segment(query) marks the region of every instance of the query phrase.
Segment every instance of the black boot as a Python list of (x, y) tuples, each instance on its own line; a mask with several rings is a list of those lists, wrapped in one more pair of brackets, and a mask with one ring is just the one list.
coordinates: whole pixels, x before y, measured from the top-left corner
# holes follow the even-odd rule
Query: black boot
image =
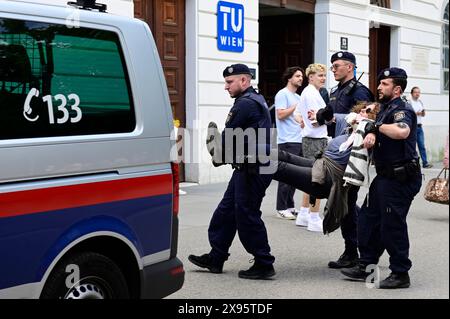
[(197, 266), (208, 269), (211, 273), (222, 273), (223, 267), (223, 263), (220, 263), (214, 262), (209, 254), (205, 254), (200, 256), (190, 255), (188, 256), (188, 260)]
[(353, 254), (349, 254), (345, 252), (339, 257), (340, 258), (336, 261), (331, 261), (328, 263), (328, 267), (333, 269), (350, 268), (351, 268), (357, 265), (358, 257), (358, 255)]
[(341, 273), (350, 278), (357, 280), (366, 280), (366, 278), (371, 274), (367, 272), (366, 271), (366, 265), (358, 263), (357, 265), (351, 268), (345, 268), (341, 270)]
[(387, 278), (380, 282), (380, 284), (379, 288), (382, 289), (388, 289), (405, 288), (409, 288), (410, 286), (410, 279), (408, 274), (407, 272), (405, 273), (391, 273)]
[(264, 265), (254, 262), (256, 263), (247, 270), (243, 270), (239, 271), (238, 275), (240, 278), (247, 279), (267, 279), (275, 275), (275, 271), (273, 265)]

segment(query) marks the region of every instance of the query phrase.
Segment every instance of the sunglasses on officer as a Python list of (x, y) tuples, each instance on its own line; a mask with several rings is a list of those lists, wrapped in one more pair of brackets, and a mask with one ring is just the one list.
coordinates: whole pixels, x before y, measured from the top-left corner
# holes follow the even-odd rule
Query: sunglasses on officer
[(330, 67), (330, 71), (336, 70), (337, 69), (342, 66), (346, 66), (350, 64), (349, 63), (345, 63), (341, 64), (335, 63), (336, 64), (332, 64)]

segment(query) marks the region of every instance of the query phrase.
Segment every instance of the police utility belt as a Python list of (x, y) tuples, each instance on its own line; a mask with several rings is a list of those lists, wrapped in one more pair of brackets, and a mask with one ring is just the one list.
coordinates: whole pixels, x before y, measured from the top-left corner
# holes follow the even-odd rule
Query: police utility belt
[(396, 180), (400, 182), (404, 182), (408, 180), (421, 174), (421, 170), (420, 165), (418, 160), (414, 159), (406, 162), (389, 165), (376, 165), (376, 170), (377, 174), (383, 177)]

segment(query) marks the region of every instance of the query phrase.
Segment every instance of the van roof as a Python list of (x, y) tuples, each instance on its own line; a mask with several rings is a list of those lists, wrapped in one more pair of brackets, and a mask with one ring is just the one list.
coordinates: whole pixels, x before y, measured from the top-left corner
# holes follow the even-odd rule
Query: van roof
[(64, 0), (57, 4), (46, 4), (33, 2), (26, 0), (11, 0), (9, 1), (0, 1), (0, 13), (19, 15), (24, 15), (49, 18), (52, 19), (60, 19), (64, 21), (71, 18), (75, 9), (80, 20), (79, 21), (97, 24), (115, 25), (118, 26), (131, 23), (143, 23), (141, 20), (133, 18), (116, 15), (106, 12), (99, 12), (95, 10), (86, 10), (80, 9), (67, 5), (68, 0)]

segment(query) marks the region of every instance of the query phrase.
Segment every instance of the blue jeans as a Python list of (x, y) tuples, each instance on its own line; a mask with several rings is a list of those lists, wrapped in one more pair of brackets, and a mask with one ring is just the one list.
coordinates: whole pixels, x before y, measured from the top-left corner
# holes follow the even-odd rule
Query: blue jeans
[(422, 166), (424, 167), (428, 165), (427, 156), (425, 146), (425, 141), (424, 132), (422, 126), (418, 126), (417, 129), (417, 143), (421, 159), (422, 159)]

